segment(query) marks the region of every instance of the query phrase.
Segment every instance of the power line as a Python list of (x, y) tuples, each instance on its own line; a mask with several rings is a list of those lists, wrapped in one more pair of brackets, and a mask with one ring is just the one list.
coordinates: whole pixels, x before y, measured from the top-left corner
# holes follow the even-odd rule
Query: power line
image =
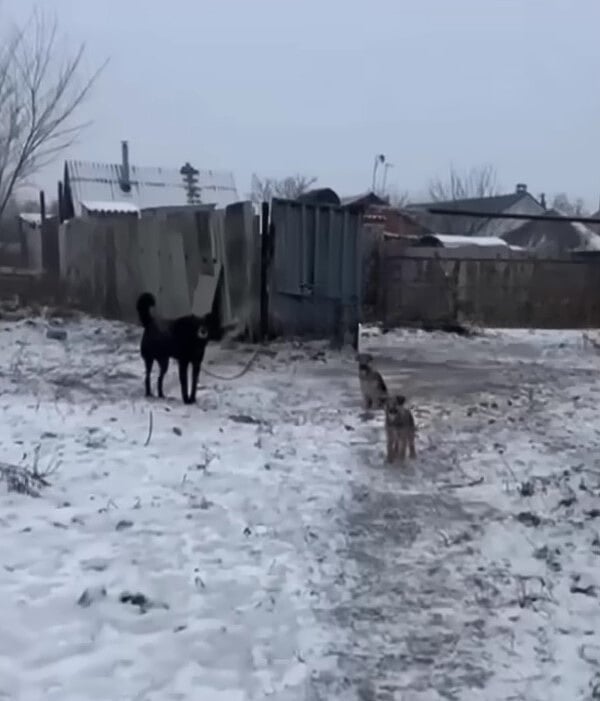
[[(568, 221), (585, 224), (600, 224), (600, 218), (577, 216), (545, 215), (541, 215), (509, 213), (497, 213), (481, 212), (473, 210), (461, 210), (431, 207), (426, 210), (430, 214), (449, 216), (459, 216), (490, 219), (508, 219), (528, 221), (536, 221), (563, 222)], [(416, 213), (417, 209), (412, 211)]]

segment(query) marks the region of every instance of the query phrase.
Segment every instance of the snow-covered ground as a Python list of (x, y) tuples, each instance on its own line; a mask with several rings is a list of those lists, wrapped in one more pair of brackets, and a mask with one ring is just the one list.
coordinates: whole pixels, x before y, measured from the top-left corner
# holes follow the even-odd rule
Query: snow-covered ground
[[(47, 338), (48, 320), (36, 318), (0, 323), (0, 462), (50, 470), (39, 499), (0, 488), (0, 699), (75, 701), (119, 699), (241, 701), (268, 698), (284, 701), (577, 699), (600, 698), (600, 494), (599, 351), (578, 332), (490, 332), (470, 340), (442, 334), (366, 332), (361, 349), (373, 351), (391, 385), (402, 387), (414, 407), (419, 426), (418, 459), (404, 470), (383, 465), (382, 416), (361, 414), (352, 352), (334, 353), (321, 344), (275, 344), (257, 354), (246, 375), (230, 381), (202, 374), (198, 407), (181, 405), (174, 367), (166, 384), (169, 400), (144, 399), (138, 328), (85, 318), (63, 321), (66, 340)], [(256, 350), (243, 346), (228, 350), (210, 347), (205, 369), (223, 376), (235, 376)]]

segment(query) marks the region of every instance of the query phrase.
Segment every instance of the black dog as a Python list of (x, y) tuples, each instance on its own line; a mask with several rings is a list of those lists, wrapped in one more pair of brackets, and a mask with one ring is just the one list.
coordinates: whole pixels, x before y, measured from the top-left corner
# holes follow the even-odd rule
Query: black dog
[[(145, 393), (147, 397), (152, 396), (151, 387), (151, 371), (155, 360), (159, 366), (159, 374), (157, 386), (158, 396), (163, 398), (163, 382), (171, 357), (177, 361), (183, 402), (187, 404), (195, 403), (198, 379), (207, 344), (211, 333), (213, 323), (210, 314), (202, 317), (191, 314), (170, 320), (155, 317), (150, 310), (156, 306), (156, 300), (150, 292), (144, 292), (138, 298), (136, 307), (140, 321), (144, 329), (140, 349), (145, 365)], [(190, 364), (192, 368), (192, 385), (188, 393), (188, 371)]]

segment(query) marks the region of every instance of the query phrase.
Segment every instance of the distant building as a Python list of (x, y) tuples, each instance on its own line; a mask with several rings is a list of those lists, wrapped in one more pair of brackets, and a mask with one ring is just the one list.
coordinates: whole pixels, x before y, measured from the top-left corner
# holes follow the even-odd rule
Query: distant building
[[(487, 197), (409, 204), (404, 208), (417, 222), (430, 231), (440, 234), (487, 237), (492, 236), (501, 237), (506, 233), (521, 226), (523, 220), (509, 219), (494, 219), (495, 214), (526, 214), (537, 215), (545, 213), (545, 203), (539, 201), (529, 193), (525, 184), (518, 184), (514, 193)], [(450, 210), (458, 212), (467, 211), (489, 214), (491, 219), (469, 216), (433, 214), (428, 211), (431, 207)]]
[(372, 191), (368, 191), (357, 195), (343, 197), (340, 202), (342, 207), (350, 209), (360, 209), (364, 211), (372, 207), (381, 206), (389, 206), (387, 199), (382, 198)]
[(453, 249), (458, 252), (468, 249), (484, 249), (488, 252), (493, 252), (499, 254), (506, 254), (512, 251), (523, 251), (521, 247), (511, 245), (503, 238), (488, 236), (483, 237), (479, 236), (469, 236), (447, 235), (429, 233), (421, 237), (414, 245), (417, 247)]
[(225, 171), (197, 170), (188, 162), (181, 168), (141, 167), (129, 164), (128, 142), (122, 142), (121, 163), (101, 163), (70, 160), (65, 162), (63, 181), (60, 188), (60, 214), (62, 220), (88, 213), (124, 213), (131, 214), (145, 209), (199, 204), (224, 207), (239, 200), (233, 173)]
[[(562, 221), (551, 221), (535, 220), (523, 222), (519, 227), (503, 235), (503, 239), (509, 243), (545, 255), (559, 255), (571, 252), (587, 252), (600, 251), (600, 235), (584, 224), (571, 221), (567, 218)], [(545, 214), (551, 216), (562, 216), (560, 212), (553, 210), (547, 210)]]
[(505, 240), (498, 237), (464, 236), (435, 234), (431, 233), (425, 235), (419, 239), (418, 244), (421, 247), (448, 248), (454, 249), (466, 246), (491, 247), (498, 247), (504, 249), (511, 247)]
[(384, 199), (372, 192), (367, 192), (356, 195), (343, 197), (339, 197), (337, 193), (330, 188), (318, 188), (307, 191), (298, 196), (297, 201), (307, 203), (328, 205), (341, 207), (354, 210), (366, 211), (370, 208), (376, 206), (388, 206), (387, 200)]
[(339, 206), (340, 204), (340, 200), (336, 192), (330, 188), (316, 188), (302, 193), (296, 198), (298, 202), (309, 204)]
[[(600, 234), (600, 224), (596, 223), (592, 223), (587, 225), (588, 227), (596, 233)], [(597, 211), (591, 215), (591, 218), (596, 219), (600, 219), (600, 210)]]

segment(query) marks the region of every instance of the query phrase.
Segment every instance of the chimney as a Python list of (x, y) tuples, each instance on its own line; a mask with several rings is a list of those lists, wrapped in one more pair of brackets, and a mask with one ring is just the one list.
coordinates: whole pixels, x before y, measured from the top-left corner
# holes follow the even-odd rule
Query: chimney
[(541, 193), (540, 196), (539, 201), (540, 199), (540, 203), (544, 210), (548, 209), (547, 208), (545, 193)]
[(121, 171), (120, 186), (123, 192), (127, 193), (131, 191), (130, 171), (129, 156), (128, 142), (124, 139), (121, 143)]
[(516, 186), (516, 193), (526, 193), (527, 191), (527, 185), (524, 183), (518, 183)]

